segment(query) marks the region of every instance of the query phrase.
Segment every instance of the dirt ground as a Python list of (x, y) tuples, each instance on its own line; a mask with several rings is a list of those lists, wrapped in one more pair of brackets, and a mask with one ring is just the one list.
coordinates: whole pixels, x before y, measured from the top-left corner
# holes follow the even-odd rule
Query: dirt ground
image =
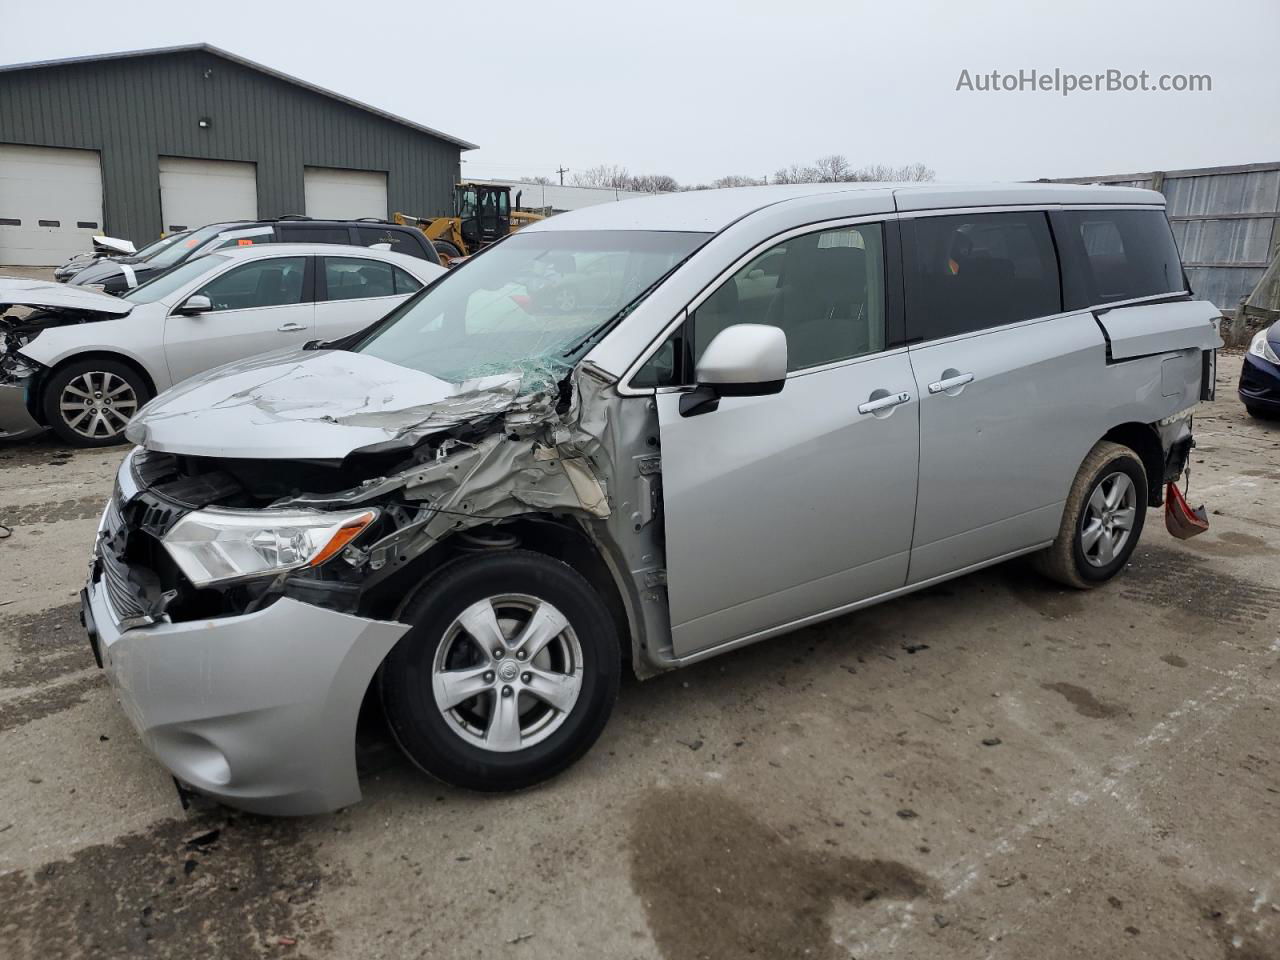
[(1199, 415), (1191, 500), (1209, 504), (1213, 530), (1189, 543), (1172, 540), (1154, 511), (1130, 570), (1090, 595), (1056, 589), (1013, 563), (644, 683), (626, 682), (613, 721), (591, 754), (552, 784), (513, 796), (474, 796), (429, 782), (402, 762), (375, 724), (362, 740), (364, 802), (333, 816), (277, 822), (216, 810), (184, 815), (167, 774), (146, 754), (93, 661), (75, 615), (90, 542), (120, 452), (68, 452), (49, 439), (0, 448), (0, 521), (14, 530), (0, 545), (0, 928), (3, 958), (115, 957), (512, 958), (850, 958), (1280, 958), (1280, 581), (1280, 425), (1248, 420), (1234, 395), (1239, 354), (1222, 356), (1218, 401)]

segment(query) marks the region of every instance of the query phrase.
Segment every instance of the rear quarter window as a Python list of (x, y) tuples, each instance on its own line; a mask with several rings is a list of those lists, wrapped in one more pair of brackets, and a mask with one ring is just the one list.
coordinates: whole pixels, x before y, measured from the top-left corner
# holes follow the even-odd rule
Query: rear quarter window
[(414, 231), (406, 229), (392, 229), (386, 226), (358, 226), (357, 232), (361, 246), (370, 247), (381, 244), (389, 244), (392, 251), (437, 263), (439, 262), (434, 250), (423, 238), (416, 237)]
[(1180, 258), (1168, 220), (1161, 209), (1145, 210), (1071, 210), (1054, 212), (1051, 218), (1062, 262), (1064, 297), (1067, 309), (1082, 309), (1095, 305), (1164, 294), (1182, 293), (1185, 286)]
[(351, 241), (348, 228), (331, 226), (325, 227), (297, 225), (279, 225), (277, 229), (282, 242), (299, 243), (310, 243), (349, 244)]

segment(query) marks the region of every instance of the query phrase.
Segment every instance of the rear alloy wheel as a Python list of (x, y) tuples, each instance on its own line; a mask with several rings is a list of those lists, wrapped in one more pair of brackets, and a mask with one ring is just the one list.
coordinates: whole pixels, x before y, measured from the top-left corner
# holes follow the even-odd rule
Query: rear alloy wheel
[(1139, 457), (1130, 448), (1104, 440), (1095, 446), (1080, 467), (1067, 499), (1057, 539), (1050, 547), (1035, 555), (1034, 560), (1040, 572), (1060, 583), (1083, 590), (1108, 581), (1123, 568), (1135, 549), (1145, 521), (1148, 496), (1148, 483), (1145, 469)]
[(138, 373), (118, 361), (103, 359), (75, 362), (56, 372), (44, 387), (43, 405), (47, 423), (65, 442), (82, 447), (100, 447), (125, 442), (124, 430), (143, 404), (149, 399), (149, 391)]
[(398, 619), (414, 625), (384, 662), (380, 682), (382, 702), (391, 732), (408, 757), (424, 771), (446, 782), (481, 791), (518, 790), (553, 776), (583, 755), (603, 730), (616, 698), (622, 665), (612, 617), (597, 593), (576, 571), (558, 560), (520, 549), (469, 556), (449, 564), (424, 582), (410, 598)]

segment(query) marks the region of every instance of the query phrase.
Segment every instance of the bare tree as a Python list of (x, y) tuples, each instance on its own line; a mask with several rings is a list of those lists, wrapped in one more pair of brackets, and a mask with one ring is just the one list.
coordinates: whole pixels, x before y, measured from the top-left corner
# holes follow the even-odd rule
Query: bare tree
[(775, 172), (774, 183), (850, 182), (855, 181), (929, 181), (934, 179), (934, 171), (923, 163), (915, 163), (897, 167), (884, 164), (872, 164), (854, 170), (844, 155), (832, 154), (818, 159), (813, 165), (805, 166), (794, 164)]
[(816, 182), (845, 182), (853, 179), (854, 172), (847, 158), (840, 154), (831, 154), (818, 158), (811, 170), (817, 171)]
[(759, 179), (743, 175), (728, 175), (718, 178), (713, 181), (711, 186), (715, 188), (750, 186), (761, 185), (763, 181)]
[(630, 178), (627, 168), (614, 164), (602, 164), (573, 174), (573, 183), (578, 186), (599, 187), (607, 187), (625, 189)]
[(859, 181), (900, 182), (909, 182), (930, 181), (934, 179), (934, 171), (923, 163), (915, 163), (897, 167), (889, 165), (877, 164), (863, 167), (854, 172), (849, 179)]
[(779, 169), (773, 176), (773, 182), (779, 184), (811, 183), (817, 181), (818, 173), (815, 167), (804, 167), (793, 163), (788, 167)]
[(549, 177), (541, 175), (529, 176), (517, 178), (523, 182), (544, 185), (553, 185), (554, 181)]
[(674, 177), (664, 174), (649, 174), (647, 175), (636, 175), (628, 177), (625, 186), (629, 190), (652, 193), (673, 192), (680, 190), (680, 185)]

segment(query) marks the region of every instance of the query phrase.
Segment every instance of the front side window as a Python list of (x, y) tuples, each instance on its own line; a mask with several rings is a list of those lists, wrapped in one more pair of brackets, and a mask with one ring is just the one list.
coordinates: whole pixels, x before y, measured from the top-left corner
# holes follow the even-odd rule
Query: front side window
[(1062, 306), (1057, 259), (1045, 214), (1039, 211), (922, 217), (909, 222), (904, 232), (904, 253), (907, 263), (907, 311), (908, 337), (925, 341), (972, 332), (1061, 312)]
[(455, 382), (488, 375), (523, 371), (531, 375), (522, 390), (560, 377), (657, 282), (709, 238), (707, 234), (694, 232), (529, 230), (512, 235), (435, 281), (423, 295), (407, 302), (351, 349)]
[(1098, 304), (1180, 292), (1185, 288), (1180, 259), (1170, 226), (1162, 210), (1070, 210), (1053, 214), (1054, 229), (1063, 252), (1064, 289), (1067, 309), (1079, 309)]
[(394, 296), (396, 292), (393, 268), (390, 264), (375, 260), (361, 258), (323, 257), (324, 272), (328, 301)]
[(195, 293), (209, 297), (213, 311), (237, 310), (297, 304), (302, 302), (306, 258), (301, 256), (257, 260), (231, 270), (217, 277)]

